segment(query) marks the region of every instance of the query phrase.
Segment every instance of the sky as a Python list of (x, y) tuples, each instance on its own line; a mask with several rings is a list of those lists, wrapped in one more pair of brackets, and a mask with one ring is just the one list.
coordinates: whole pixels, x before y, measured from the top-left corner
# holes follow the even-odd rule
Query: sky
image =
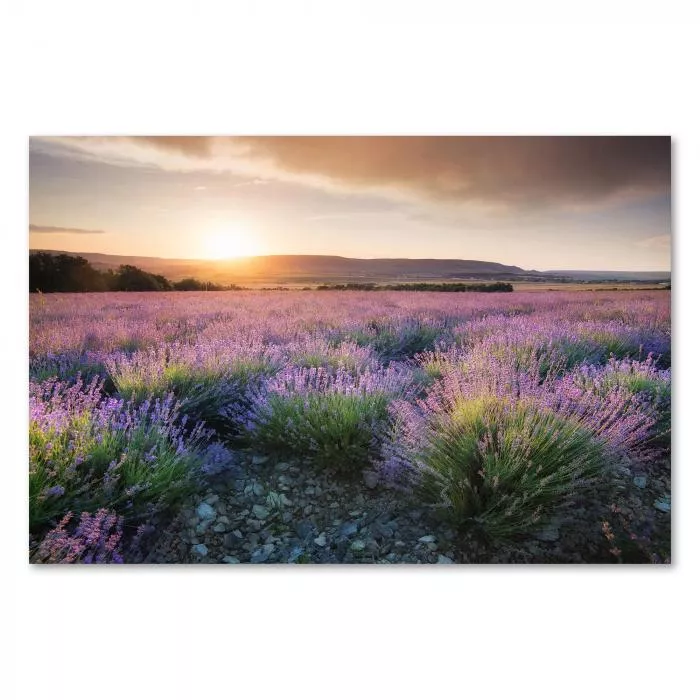
[(363, 137), (218, 137), (164, 136), (56, 137), (40, 136), (29, 140), (29, 247), (35, 249), (197, 259), (274, 254), (309, 254), (369, 258), (452, 258), (490, 261), (532, 269), (666, 271), (671, 267), (671, 143), (669, 137)]

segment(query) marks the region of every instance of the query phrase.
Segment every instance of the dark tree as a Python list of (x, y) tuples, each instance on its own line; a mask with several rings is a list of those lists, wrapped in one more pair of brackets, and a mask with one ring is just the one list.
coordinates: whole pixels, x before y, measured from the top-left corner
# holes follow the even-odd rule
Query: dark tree
[(45, 292), (73, 292), (104, 291), (109, 288), (106, 279), (100, 272), (93, 268), (85, 258), (78, 256), (72, 256), (63, 254), (55, 255), (40, 252), (29, 254), (29, 290)]

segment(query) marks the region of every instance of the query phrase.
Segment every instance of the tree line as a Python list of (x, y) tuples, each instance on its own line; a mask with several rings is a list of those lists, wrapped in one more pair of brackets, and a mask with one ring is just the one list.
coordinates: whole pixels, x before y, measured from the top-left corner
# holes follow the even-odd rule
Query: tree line
[(509, 283), (498, 282), (494, 283), (476, 283), (472, 284), (458, 283), (407, 283), (387, 285), (379, 285), (372, 283), (354, 283), (331, 285), (322, 285), (316, 288), (320, 290), (343, 290), (366, 291), (425, 291), (448, 292), (514, 292), (513, 285)]
[(63, 254), (55, 255), (43, 252), (29, 254), (29, 291), (46, 293), (57, 292), (98, 292), (121, 291), (222, 291), (241, 288), (236, 285), (223, 286), (198, 280), (191, 277), (175, 282), (170, 281), (162, 275), (153, 274), (131, 265), (122, 265), (116, 270), (101, 271), (96, 269), (83, 257)]

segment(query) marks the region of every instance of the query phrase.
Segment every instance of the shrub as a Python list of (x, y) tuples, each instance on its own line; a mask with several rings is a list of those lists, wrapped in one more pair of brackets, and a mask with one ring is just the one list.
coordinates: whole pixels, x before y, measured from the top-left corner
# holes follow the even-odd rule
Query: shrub
[(56, 527), (47, 533), (30, 557), (31, 563), (123, 563), (124, 561), (120, 548), (122, 536), (122, 518), (105, 509), (100, 509), (93, 515), (83, 512), (79, 522), (70, 533), (66, 529), (74, 515), (70, 512), (63, 517)]
[(171, 393), (179, 400), (180, 411), (189, 415), (196, 420), (202, 420), (210, 427), (224, 432), (227, 423), (224, 417), (224, 409), (229, 405), (241, 401), (253, 383), (274, 371), (274, 364), (266, 357), (227, 357), (216, 352), (216, 347), (177, 346), (163, 350), (153, 349), (131, 355), (116, 355), (109, 358), (106, 362), (110, 377), (121, 397), (139, 402), (150, 396), (161, 397)]
[(29, 368), (29, 376), (33, 381), (38, 382), (54, 378), (64, 381), (72, 381), (79, 375), (85, 380), (89, 381), (96, 377), (102, 380), (108, 379), (105, 364), (106, 353), (89, 351), (82, 352), (74, 351), (60, 353), (50, 353), (30, 359)]
[(361, 372), (377, 362), (370, 346), (361, 346), (352, 342), (342, 341), (334, 344), (326, 340), (315, 338), (308, 338), (301, 342), (290, 345), (287, 349), (289, 353), (291, 364), (302, 367), (324, 367), (330, 370), (342, 369), (357, 373)]
[(443, 513), (458, 527), (475, 529), (490, 539), (499, 540), (527, 532), (566, 501), (573, 492), (591, 483), (602, 475), (606, 462), (603, 448), (590, 431), (575, 420), (564, 418), (526, 402), (511, 405), (495, 399), (467, 399), (454, 407), (450, 414), (438, 417), (429, 425), (415, 459), (414, 487), (419, 497)]
[(366, 328), (348, 333), (349, 337), (359, 345), (372, 347), (384, 362), (404, 360), (434, 347), (445, 331), (444, 327), (420, 321), (403, 321), (394, 323), (370, 322)]
[(266, 419), (257, 432), (257, 437), (261, 443), (273, 449), (286, 449), (300, 456), (311, 456), (319, 466), (335, 469), (340, 472), (348, 472), (369, 464), (370, 454), (375, 443), (374, 434), (377, 425), (387, 419), (387, 398), (381, 395), (367, 396), (336, 394), (319, 394), (306, 397), (298, 396), (283, 397), (276, 395), (269, 396)]
[(268, 382), (265, 391), (256, 396), (247, 415), (247, 426), (257, 442), (274, 450), (286, 450), (298, 455), (311, 457), (317, 465), (344, 473), (349, 473), (369, 465), (372, 455), (377, 453), (378, 444), (375, 436), (382, 432), (388, 416), (388, 403), (407, 383), (409, 374), (391, 367), (385, 370), (379, 368), (356, 375), (342, 369), (332, 372), (323, 368), (305, 368), (291, 367)]
[(139, 405), (101, 396), (99, 383), (95, 380), (85, 387), (80, 379), (74, 386), (51, 380), (30, 386), (29, 477), (30, 531), (36, 532), (50, 525), (67, 512), (93, 512), (106, 507), (131, 521), (143, 519), (175, 502), (191, 489), (201, 461), (200, 448), (206, 436), (201, 424), (187, 430), (187, 417), (180, 417), (172, 394), (161, 399), (148, 399)]
[(582, 366), (574, 376), (574, 381), (601, 396), (607, 397), (615, 393), (626, 394), (631, 402), (643, 401), (647, 405), (655, 420), (649, 436), (650, 444), (669, 449), (671, 441), (671, 370), (658, 370), (651, 355), (646, 361), (625, 360), (621, 361), (611, 359), (606, 366)]
[(572, 376), (548, 377), (543, 381), (537, 376), (477, 355), (463, 365), (445, 370), (444, 375), (433, 383), (426, 398), (415, 402), (397, 401), (390, 407), (395, 421), (383, 447), (382, 471), (389, 482), (413, 489), (428, 503), (461, 527), (471, 527), (496, 540), (530, 530), (540, 519), (560, 506), (570, 494), (585, 487), (605, 473), (604, 465), (621, 464), (633, 457), (638, 462), (651, 455), (645, 446), (653, 420), (647, 404), (621, 390), (612, 390), (603, 396), (590, 387), (582, 386)]

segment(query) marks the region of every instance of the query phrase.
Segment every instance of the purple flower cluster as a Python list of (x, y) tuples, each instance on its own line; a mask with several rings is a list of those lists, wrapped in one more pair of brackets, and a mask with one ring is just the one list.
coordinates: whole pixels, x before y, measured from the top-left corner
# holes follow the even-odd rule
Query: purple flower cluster
[(74, 515), (70, 512), (63, 517), (57, 526), (46, 534), (31, 557), (34, 563), (123, 563), (120, 545), (123, 534), (123, 519), (107, 509), (101, 509), (93, 514), (82, 512), (79, 523), (70, 532), (67, 528)]

